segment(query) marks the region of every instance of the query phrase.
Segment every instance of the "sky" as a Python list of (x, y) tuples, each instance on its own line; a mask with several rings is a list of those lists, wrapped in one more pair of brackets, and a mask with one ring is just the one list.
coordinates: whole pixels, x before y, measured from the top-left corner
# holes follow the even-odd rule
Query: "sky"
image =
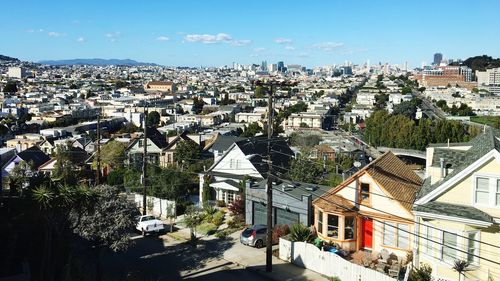
[(424, 62), (430, 63), (434, 53), (439, 52), (446, 58), (456, 59), (485, 54), (500, 58), (500, 1), (430, 0), (408, 1), (395, 0), (335, 1), (262, 0), (242, 1), (231, 0), (135, 1), (124, 0), (50, 1), (23, 0), (2, 2), (2, 19), (0, 23), (0, 54), (30, 61), (82, 58), (126, 58), (169, 66), (231, 66), (233, 62), (244, 64), (283, 61), (287, 64), (299, 64), (309, 67), (343, 64), (346, 60), (360, 65), (368, 60), (372, 65), (377, 63), (408, 64), (412, 67), (418, 67)]

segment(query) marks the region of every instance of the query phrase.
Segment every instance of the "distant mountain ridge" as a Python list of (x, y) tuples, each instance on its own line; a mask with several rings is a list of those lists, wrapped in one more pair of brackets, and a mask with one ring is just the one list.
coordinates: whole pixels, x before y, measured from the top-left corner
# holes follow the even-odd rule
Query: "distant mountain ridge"
[(100, 66), (115, 65), (138, 66), (158, 66), (154, 63), (150, 63), (140, 62), (130, 59), (105, 59), (95, 58), (93, 59), (78, 59), (56, 60), (45, 60), (39, 61), (40, 64), (53, 65), (95, 65)]
[[(467, 66), (469, 67), (475, 72), (476, 70), (485, 71), (486, 69), (500, 67), (500, 58), (495, 59), (490, 56), (484, 55), (480, 56), (477, 56), (471, 57), (462, 62), (462, 64)], [(453, 63), (450, 65), (461, 65), (458, 63)]]
[(3, 55), (0, 55), (0, 61), (19, 61), (19, 59)]

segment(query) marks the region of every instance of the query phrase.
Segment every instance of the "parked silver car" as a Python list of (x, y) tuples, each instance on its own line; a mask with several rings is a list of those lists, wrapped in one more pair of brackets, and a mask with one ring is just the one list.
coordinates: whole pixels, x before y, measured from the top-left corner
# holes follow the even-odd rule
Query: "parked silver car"
[(259, 248), (263, 247), (266, 243), (266, 232), (267, 228), (266, 225), (254, 225), (254, 226), (244, 229), (240, 235), (240, 242), (245, 245), (253, 246)]

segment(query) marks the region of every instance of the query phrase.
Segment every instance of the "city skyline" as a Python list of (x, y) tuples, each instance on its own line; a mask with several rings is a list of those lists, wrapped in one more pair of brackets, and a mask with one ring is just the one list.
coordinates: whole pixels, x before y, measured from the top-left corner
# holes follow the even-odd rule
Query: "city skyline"
[(403, 3), (396, 1), (386, 1), (382, 4), (372, 3), (348, 3), (337, 1), (306, 3), (294, 3), (293, 7), (274, 2), (254, 1), (248, 4), (221, 1), (207, 3), (199, 1), (138, 4), (130, 1), (108, 1), (104, 3), (90, 1), (61, 5), (53, 1), (4, 4), (10, 12), (3, 15), (4, 19), (0, 25), (0, 36), (7, 39), (0, 53), (32, 61), (83, 58), (125, 58), (171, 66), (213, 66), (230, 65), (234, 62), (246, 64), (265, 60), (271, 63), (283, 61), (311, 67), (343, 63), (349, 61), (360, 64), (370, 60), (372, 64), (388, 62), (403, 65), (406, 60), (410, 67), (419, 67), (423, 62), (432, 63), (433, 53), (442, 53), (444, 58), (463, 59), (472, 56), (485, 54), (495, 57), (500, 57), (499, 51), (494, 49), (500, 42), (500, 32), (495, 28), (500, 22), (495, 13), (500, 7), (500, 3), (483, 1), (491, 8), (483, 9), (484, 5), (471, 5), (464, 1), (448, 1), (417, 3)]

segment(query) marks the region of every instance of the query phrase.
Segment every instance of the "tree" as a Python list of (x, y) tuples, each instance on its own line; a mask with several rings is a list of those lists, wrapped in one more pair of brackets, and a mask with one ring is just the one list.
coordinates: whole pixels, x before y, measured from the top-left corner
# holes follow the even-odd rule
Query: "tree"
[(303, 122), (302, 121), (299, 125), (300, 128), (309, 128), (308, 124)]
[(54, 170), (52, 174), (52, 180), (59, 181), (65, 184), (71, 185), (75, 185), (80, 178), (78, 176), (78, 167), (73, 161), (76, 155), (72, 155), (73, 151), (71, 146), (68, 144), (64, 144), (66, 145), (61, 145), (57, 147), (56, 152), (56, 162), (54, 166)]
[(257, 87), (256, 85), (255, 92), (255, 98), (264, 98), (264, 97), (268, 90), (267, 88), (260, 85), (258, 85)]
[(78, 186), (52, 185), (41, 185), (32, 191), (31, 197), (36, 204), (40, 209), (39, 213), (43, 219), (42, 228), (44, 240), (43, 246), (43, 254), (41, 268), (41, 280), (49, 280), (53, 279), (56, 272), (54, 264), (56, 260), (61, 258), (60, 246), (67, 237), (67, 232), (76, 228), (80, 222), (80, 218), (84, 211), (94, 199), (94, 190)]
[(189, 139), (190, 140), (182, 140), (178, 142), (174, 151), (174, 159), (175, 161), (183, 166), (186, 163), (193, 163), (201, 158), (201, 153), (199, 145), (193, 141)]
[(408, 86), (404, 86), (401, 91), (403, 95), (410, 94), (412, 93), (412, 88)]
[(190, 233), (191, 241), (194, 242), (196, 241), (196, 227), (200, 225), (202, 221), (201, 214), (199, 208), (196, 207), (191, 205), (186, 208), (186, 211), (184, 215), (184, 222), (186, 226), (190, 229)]
[(115, 84), (115, 89), (118, 89), (123, 88), (128, 86), (129, 84), (128, 82), (119, 80), (120, 81), (116, 81)]
[(4, 93), (16, 93), (18, 90), (16, 82), (12, 81), (8, 81), (4, 87), (3, 90)]
[(73, 216), (74, 220), (78, 220), (78, 225), (73, 231), (78, 235), (90, 242), (95, 252), (96, 272), (97, 281), (101, 279), (101, 253), (102, 249), (107, 248), (115, 252), (125, 250), (131, 245), (130, 235), (130, 231), (135, 225), (135, 217), (138, 212), (134, 205), (129, 202), (126, 197), (119, 194), (119, 190), (110, 186), (100, 186), (95, 189), (97, 193), (91, 207), (86, 209), (80, 217)]
[(125, 158), (125, 154), (126, 144), (115, 140), (112, 140), (107, 143), (101, 147), (101, 153), (100, 158), (102, 164), (110, 166), (113, 169), (118, 169), (123, 167)]
[(208, 201), (213, 200), (212, 195), (212, 188), (210, 185), (210, 184), (212, 181), (212, 177), (208, 175), (207, 174), (204, 178), (203, 191), (203, 202), (207, 202)]
[(153, 128), (157, 127), (160, 122), (160, 114), (156, 111), (152, 111), (148, 113), (147, 120), (147, 126), (151, 128)]
[(139, 131), (140, 128), (135, 125), (131, 122), (127, 122), (124, 127), (122, 127), (119, 131), (119, 133), (133, 133)]
[(239, 136), (243, 137), (252, 137), (256, 135), (258, 133), (262, 132), (262, 129), (257, 122), (252, 122), (254, 123), (249, 123), (245, 128), (244, 132)]
[(415, 117), (416, 111), (416, 107), (412, 102), (408, 101), (404, 102), (402, 102), (399, 104), (394, 106), (394, 109), (393, 114), (396, 115), (400, 114), (410, 119), (414, 119)]
[(309, 183), (318, 183), (319, 180), (323, 172), (321, 166), (316, 163), (311, 163), (311, 161), (304, 156), (300, 156), (297, 158), (292, 160), (288, 175), (292, 180), (297, 181)]

